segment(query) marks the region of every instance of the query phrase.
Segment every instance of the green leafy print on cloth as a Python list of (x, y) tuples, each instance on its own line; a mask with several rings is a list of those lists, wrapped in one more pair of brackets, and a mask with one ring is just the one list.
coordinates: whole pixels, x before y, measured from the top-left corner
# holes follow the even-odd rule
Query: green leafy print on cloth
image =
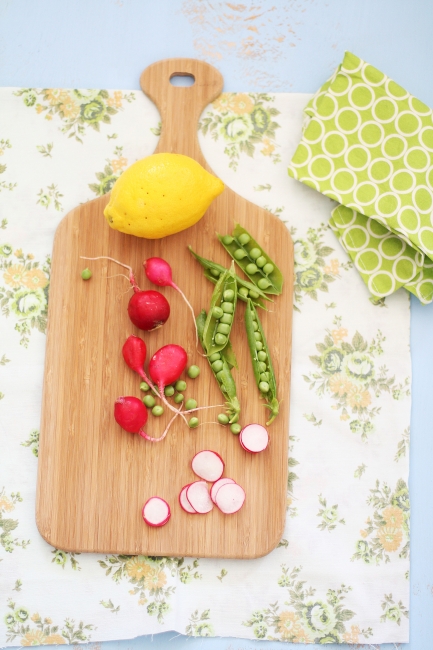
[(408, 558), (410, 547), (410, 508), (408, 487), (404, 480), (400, 478), (394, 491), (384, 482), (382, 486), (377, 479), (375, 488), (370, 490), (370, 495), (367, 500), (367, 504), (373, 506), (373, 516), (367, 518), (365, 528), (360, 531), (361, 539), (356, 542), (356, 551), (351, 560), (362, 560), (367, 564), (386, 562), (392, 561), (389, 554), (398, 552), (398, 558)]
[(19, 540), (18, 538), (14, 538), (11, 534), (19, 525), (19, 521), (8, 517), (8, 514), (15, 510), (16, 503), (24, 501), (19, 492), (16, 493), (12, 492), (8, 497), (7, 495), (4, 486), (0, 491), (0, 545), (5, 551), (9, 553), (13, 552), (16, 547), (20, 547), (25, 548), (30, 544), (30, 540)]
[(98, 196), (101, 196), (109, 192), (128, 164), (128, 160), (123, 155), (123, 147), (117, 146), (114, 150), (114, 158), (110, 159), (106, 159), (106, 164), (103, 171), (95, 173), (95, 175), (98, 182), (89, 184), (89, 188)]
[[(3, 139), (3, 137), (0, 141), (0, 157), (4, 155), (7, 149), (10, 149), (12, 146), (9, 139)], [(12, 183), (7, 181), (1, 180), (0, 183), (0, 192), (3, 190), (7, 190), (12, 191), (16, 187), (17, 183)], [(0, 175), (6, 172), (7, 168), (7, 164), (0, 162)]]
[(339, 590), (328, 589), (325, 598), (321, 599), (315, 596), (317, 590), (311, 587), (305, 588), (306, 582), (298, 579), (303, 567), (296, 567), (291, 570), (282, 564), (282, 574), (278, 582), (279, 586), (287, 589), (289, 600), (285, 602), (286, 608), (282, 610), (276, 601), (266, 609), (253, 612), (251, 618), (241, 624), (252, 628), (255, 638), (308, 644), (313, 643), (323, 644), (332, 643), (359, 643), (359, 635), (368, 638), (372, 633), (372, 629), (360, 630), (358, 626), (352, 625), (349, 631), (346, 627), (346, 622), (354, 617), (356, 613), (344, 607), (344, 599), (351, 588), (342, 584)]
[(383, 352), (382, 345), (386, 339), (379, 329), (376, 336), (369, 344), (359, 332), (355, 332), (350, 343), (345, 340), (349, 335), (348, 330), (341, 326), (341, 318), (336, 316), (333, 322), (336, 327), (331, 330), (327, 329), (324, 341), (315, 345), (319, 354), (310, 356), (310, 360), (318, 367), (316, 371), (304, 376), (304, 380), (309, 383), (310, 389), (320, 396), (329, 395), (336, 402), (331, 408), (341, 411), (340, 419), (344, 421), (348, 420), (351, 432), (360, 436), (365, 443), (374, 429), (373, 421), (380, 411), (380, 406), (373, 406), (373, 402), (381, 397), (381, 393), (386, 392), (391, 394), (394, 399), (398, 400), (410, 395), (409, 378), (397, 385), (395, 377), (390, 377), (388, 369), (383, 365), (378, 367), (377, 359)]
[(67, 564), (69, 558), (72, 569), (80, 571), (81, 569), (78, 561), (75, 556), (81, 553), (67, 552), (63, 551), (56, 548), (51, 552), (54, 556), (51, 562), (61, 566), (63, 570)]
[(57, 185), (53, 183), (44, 189), (42, 187), (37, 195), (38, 197), (36, 203), (46, 208), (54, 207), (56, 211), (62, 211), (63, 207), (60, 200), (64, 195), (57, 189)]
[(69, 133), (68, 137), (83, 143), (82, 139), (89, 127), (100, 132), (100, 124), (111, 124), (111, 117), (117, 114), (122, 109), (124, 100), (129, 103), (135, 100), (134, 93), (125, 94), (121, 91), (114, 91), (111, 95), (107, 90), (49, 89), (22, 88), (13, 94), (22, 97), (25, 105), (29, 107), (34, 107), (38, 114), (45, 114), (45, 119), (50, 120), (56, 117), (62, 121), (63, 125), (60, 129), (62, 133)]
[(400, 625), (402, 620), (402, 616), (409, 618), (409, 613), (408, 609), (404, 606), (401, 600), (396, 604), (392, 597), (392, 593), (388, 595), (384, 594), (384, 600), (381, 604), (382, 609), (384, 612), (380, 619), (381, 622), (385, 622), (390, 621), (396, 623)]
[(191, 615), (189, 619), (189, 623), (185, 630), (185, 634), (189, 636), (200, 637), (210, 637), (214, 636), (214, 630), (212, 625), (210, 622), (210, 610), (204, 610), (200, 615), (198, 610), (195, 610)]
[(76, 626), (75, 621), (68, 618), (64, 620), (63, 626), (53, 625), (50, 617), (43, 618), (37, 613), (30, 614), (29, 610), (23, 606), (18, 606), (9, 598), (8, 603), (9, 612), (8, 610), (4, 618), (7, 629), (6, 641), (10, 643), (18, 637), (20, 646), (75, 644), (89, 641), (91, 637), (90, 633), (95, 626), (81, 622)]
[[(5, 354), (4, 353), (0, 359), (0, 366), (4, 366), (11, 361), (7, 358)], [(1, 401), (4, 397), (5, 396), (3, 392), (0, 391), (0, 399)]]
[(277, 145), (275, 141), (275, 130), (281, 126), (272, 119), (281, 112), (271, 105), (275, 98), (265, 93), (223, 93), (212, 103), (212, 108), (206, 114), (199, 123), (199, 130), (204, 135), (210, 134), (215, 141), (222, 137), (226, 145), (224, 151), (230, 160), (229, 167), (235, 171), (238, 166), (240, 155), (244, 153), (252, 157), (256, 151), (256, 147), (260, 147), (259, 152), (277, 164), (281, 159), (279, 154), (275, 152)]
[(0, 306), (3, 315), (7, 317), (12, 314), (18, 321), (15, 326), (15, 330), (19, 333), (21, 346), (28, 347), (31, 329), (37, 328), (42, 334), (46, 331), (51, 258), (47, 256), (44, 264), (40, 268), (40, 263), (34, 260), (33, 254), (26, 254), (20, 249), (14, 251), (9, 243), (0, 244), (0, 276), (5, 284), (0, 287)]
[(335, 529), (338, 524), (344, 524), (346, 523), (344, 518), (339, 518), (338, 508), (338, 504), (330, 506), (327, 505), (327, 500), (321, 495), (318, 497), (321, 507), (316, 515), (321, 518), (321, 523), (317, 526), (321, 531), (327, 530), (329, 532)]
[(124, 578), (134, 587), (128, 592), (132, 595), (139, 595), (138, 605), (146, 605), (147, 613), (151, 616), (156, 616), (159, 623), (164, 623), (164, 617), (170, 609), (169, 599), (177, 587), (172, 585), (166, 586), (170, 576), (178, 577), (183, 584), (188, 584), (194, 579), (202, 579), (197, 570), (200, 561), (195, 560), (189, 565), (185, 565), (185, 558), (151, 557), (140, 555), (136, 556), (124, 555), (112, 555), (98, 561), (101, 568), (105, 569), (105, 575), (110, 575), (115, 582), (119, 584)]
[(26, 441), (22, 442), (21, 445), (25, 447), (30, 447), (31, 450), (34, 456), (38, 457), (39, 447), (39, 438), (40, 434), (39, 430), (35, 429), (33, 430), (32, 430), (28, 437)]

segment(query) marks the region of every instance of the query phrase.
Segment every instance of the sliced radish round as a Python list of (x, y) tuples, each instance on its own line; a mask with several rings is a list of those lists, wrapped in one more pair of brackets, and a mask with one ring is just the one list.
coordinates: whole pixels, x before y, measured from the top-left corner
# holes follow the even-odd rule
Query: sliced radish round
[(226, 484), (231, 483), (235, 483), (234, 479), (228, 478), (221, 478), (215, 482), (212, 486), (210, 492), (210, 496), (213, 503), (216, 503), (215, 499), (217, 492), (219, 488)]
[(152, 497), (143, 505), (142, 514), (144, 520), (149, 526), (154, 527), (162, 526), (167, 523), (171, 515), (169, 504), (163, 499), (159, 497)]
[(205, 481), (197, 481), (192, 483), (187, 487), (186, 494), (187, 499), (192, 508), (199, 514), (205, 514), (209, 512), (213, 509), (213, 504), (209, 495), (208, 489)]
[(189, 485), (184, 486), (181, 491), (179, 495), (179, 503), (182, 509), (188, 513), (193, 514), (197, 514), (197, 511), (192, 507), (187, 498), (186, 493), (187, 490), (191, 484), (187, 484)]
[(233, 514), (240, 510), (244, 503), (245, 499), (245, 492), (242, 487), (235, 483), (231, 484), (225, 484), (218, 489), (215, 499), (215, 502), (218, 508), (225, 514)]
[(264, 450), (268, 446), (269, 436), (267, 429), (259, 424), (249, 424), (244, 427), (241, 432), (239, 437), (240, 443), (244, 450), (253, 453), (258, 453)]
[(222, 476), (224, 469), (224, 462), (219, 454), (210, 450), (205, 450), (197, 453), (192, 460), (192, 470), (201, 478), (209, 482), (214, 482)]

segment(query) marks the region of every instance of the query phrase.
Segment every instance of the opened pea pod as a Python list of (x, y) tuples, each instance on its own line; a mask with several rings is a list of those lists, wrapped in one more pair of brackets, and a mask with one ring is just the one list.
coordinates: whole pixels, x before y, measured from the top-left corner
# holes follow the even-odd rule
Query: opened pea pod
[(242, 270), (256, 287), (265, 293), (278, 295), (282, 292), (283, 278), (282, 274), (276, 265), (262, 248), (244, 228), (237, 223), (231, 235), (218, 236), (220, 242)]
[(245, 313), (245, 324), (247, 336), (256, 384), (262, 396), (267, 402), (267, 407), (271, 412), (271, 416), (266, 424), (270, 425), (279, 413), (279, 403), (277, 397), (277, 392), (276, 379), (269, 350), (261, 323), (258, 317), (256, 309), (249, 299)]
[(231, 267), (222, 274), (216, 284), (212, 296), (211, 303), (204, 327), (203, 334), (203, 341), (206, 353), (208, 357), (215, 353), (219, 352), (225, 348), (228, 342), (233, 322), (237, 299), (237, 287), (234, 268), (234, 262)]

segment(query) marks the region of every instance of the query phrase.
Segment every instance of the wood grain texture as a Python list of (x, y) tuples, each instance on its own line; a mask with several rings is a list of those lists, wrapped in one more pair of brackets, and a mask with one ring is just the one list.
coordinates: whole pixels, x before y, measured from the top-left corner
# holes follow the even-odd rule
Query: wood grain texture
[[(64, 217), (56, 232), (53, 251), (39, 457), (36, 517), (39, 532), (52, 546), (69, 551), (107, 553), (236, 558), (253, 558), (267, 554), (277, 545), (283, 532), (286, 507), (292, 316), (293, 250), (291, 238), (284, 224), (268, 212), (246, 201), (227, 187), (195, 226), (175, 235), (159, 240), (145, 240), (110, 230), (103, 215), (108, 195), (79, 206)], [(114, 400), (121, 395), (140, 395), (138, 376), (126, 367), (120, 349), (129, 334), (141, 336), (148, 346), (148, 359), (158, 348), (170, 342), (186, 347), (190, 364), (195, 363), (202, 369), (199, 379), (187, 381), (186, 397), (194, 397), (200, 406), (223, 404), (222, 396), (206, 360), (197, 354), (190, 312), (178, 293), (170, 288), (162, 289), (171, 305), (171, 316), (163, 327), (152, 333), (141, 332), (130, 323), (126, 310), (131, 291), (120, 267), (108, 261), (85, 263), (80, 257), (111, 256), (134, 267), (140, 288), (153, 288), (143, 274), (142, 261), (151, 256), (160, 256), (171, 262), (174, 279), (189, 297), (196, 313), (209, 306), (213, 286), (204, 278), (201, 268), (186, 250), (189, 243), (199, 254), (227, 266), (230, 258), (217, 241), (215, 233), (230, 233), (236, 221), (245, 226), (281, 268), (285, 279), (283, 294), (277, 297), (270, 313), (259, 311), (274, 363), (281, 403), (280, 415), (269, 428), (271, 443), (264, 453), (253, 455), (243, 451), (236, 436), (214, 422), (222, 407), (200, 412), (201, 427), (191, 430), (178, 417), (163, 443), (149, 443), (138, 436), (122, 431), (113, 419)], [(197, 141), (197, 120), (202, 111), (222, 90), (222, 76), (208, 64), (188, 59), (173, 59), (152, 64), (141, 76), (142, 89), (160, 109), (163, 126), (157, 151), (170, 151), (192, 156), (208, 169)], [(201, 449), (215, 449), (226, 461), (225, 474), (243, 486), (247, 494), (244, 508), (236, 515), (224, 515), (217, 509), (206, 515), (190, 515), (182, 511), (177, 500), (182, 486), (196, 479), (190, 467), (192, 456)], [(245, 305), (240, 300), (231, 338), (240, 368), (234, 374), (242, 409), (240, 423), (265, 422), (267, 413), (256, 389), (243, 322)], [(166, 526), (155, 530), (145, 525), (140, 514), (144, 502), (155, 494), (168, 500), (173, 514)], [(159, 436), (170, 417), (168, 410), (160, 419), (150, 415), (146, 430), (150, 435)], [(188, 88), (172, 86), (168, 81), (174, 73), (194, 74), (195, 84)], [(81, 279), (80, 272), (88, 264), (94, 275), (87, 283)]]

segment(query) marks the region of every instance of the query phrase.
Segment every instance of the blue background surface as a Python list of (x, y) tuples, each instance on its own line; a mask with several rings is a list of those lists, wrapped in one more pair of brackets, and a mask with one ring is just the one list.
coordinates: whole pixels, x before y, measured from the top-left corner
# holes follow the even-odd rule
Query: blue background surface
[[(350, 50), (380, 69), (423, 101), (433, 107), (433, 85), (431, 80), (433, 9), (433, 0), (263, 0), (259, 5), (245, 0), (243, 5), (211, 0), (73, 0), (0, 0), (0, 86), (104, 88), (139, 89), (139, 76), (143, 69), (156, 60), (178, 56), (204, 59), (218, 67), (225, 78), (225, 91), (315, 92), (341, 61), (345, 50)], [(411, 622), (411, 642), (398, 647), (407, 650), (433, 650), (433, 469), (433, 305), (423, 308), (415, 298), (411, 303), (411, 347), (413, 363), (410, 482), (412, 507)], [(188, 638), (170, 633), (102, 644), (104, 650), (143, 650), (169, 647), (173, 650), (268, 650), (281, 649), (281, 643), (224, 638), (216, 639)], [(256, 16), (254, 24), (261, 26), (258, 33), (243, 19), (246, 14)], [(387, 643), (383, 650), (396, 647)]]

